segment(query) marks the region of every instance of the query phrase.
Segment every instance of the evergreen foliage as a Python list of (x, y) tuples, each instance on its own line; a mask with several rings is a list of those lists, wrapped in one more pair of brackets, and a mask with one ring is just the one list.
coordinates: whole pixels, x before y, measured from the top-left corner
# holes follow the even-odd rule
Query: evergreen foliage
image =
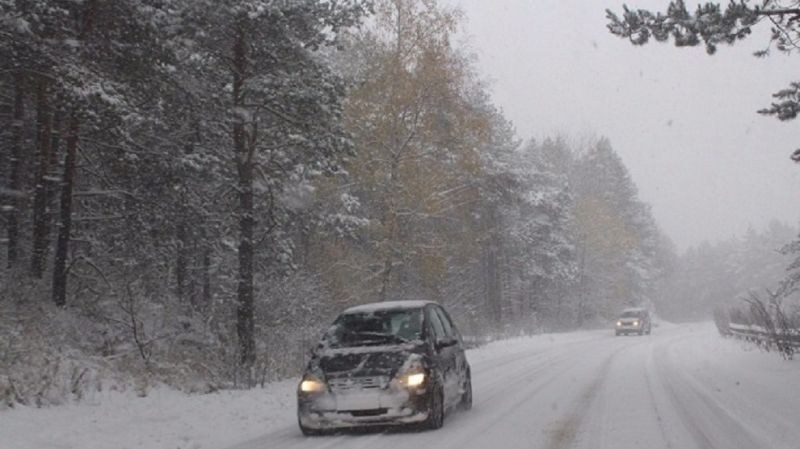
[[(793, 1), (787, 2), (776, 0), (755, 1), (747, 0), (731, 1), (725, 7), (720, 3), (709, 2), (698, 5), (694, 12), (690, 12), (683, 0), (673, 0), (668, 4), (666, 12), (654, 12), (642, 9), (633, 10), (624, 5), (622, 17), (610, 10), (606, 11), (609, 22), (607, 26), (612, 34), (627, 39), (634, 45), (645, 45), (652, 38), (659, 42), (671, 40), (678, 47), (704, 45), (708, 54), (714, 54), (720, 44), (732, 44), (749, 36), (753, 27), (762, 22), (769, 23), (771, 32), (768, 44), (765, 49), (754, 54), (759, 57), (767, 56), (773, 48), (782, 53), (791, 54), (797, 52), (800, 39), (800, 2)], [(790, 86), (774, 94), (775, 101), (769, 107), (761, 109), (758, 113), (774, 116), (781, 120), (791, 120), (796, 118), (800, 105), (797, 82), (793, 82)], [(790, 156), (796, 162), (800, 162), (800, 148)]]
[(144, 394), (150, 381), (167, 382), (193, 392), (250, 385), (295, 374), (323, 328), (346, 306), (378, 300), (427, 298), (443, 302), (468, 336), (505, 335), (605, 323), (621, 306), (652, 302), (672, 254), (622, 162), (605, 139), (583, 149), (560, 139), (521, 142), (512, 125), (492, 103), (467, 51), (453, 44), (461, 14), (430, 0), (323, 1), (313, 0), (238, 0), (0, 1), (0, 192), (2, 267), (0, 278), (0, 391), (1, 401), (45, 404), (79, 396), (82, 389), (132, 382)]
[(714, 244), (706, 242), (688, 249), (677, 261), (675, 270), (669, 278), (667, 291), (672, 292), (671, 299), (659, 304), (659, 311), (667, 318), (675, 320), (693, 320), (706, 319), (715, 308), (742, 307), (744, 299), (750, 298), (752, 293), (760, 294), (768, 290), (772, 293), (785, 292), (787, 296), (797, 297), (793, 287), (785, 281), (787, 265), (791, 264), (792, 250), (797, 244), (785, 245), (798, 233), (795, 228), (774, 221), (764, 230), (760, 232), (750, 229), (741, 237), (728, 239)]

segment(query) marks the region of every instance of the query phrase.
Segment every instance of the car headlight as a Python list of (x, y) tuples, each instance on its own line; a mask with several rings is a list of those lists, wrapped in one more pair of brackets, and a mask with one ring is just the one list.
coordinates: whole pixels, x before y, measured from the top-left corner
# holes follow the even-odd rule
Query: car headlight
[(405, 380), (404, 384), (409, 387), (417, 387), (423, 384), (425, 378), (425, 374), (421, 372), (415, 373), (406, 375), (404, 380)]
[(639, 322), (638, 321), (634, 321), (633, 324), (633, 326), (638, 326), (639, 324)]
[(422, 386), (425, 382), (426, 378), (426, 373), (423, 365), (418, 362), (413, 362), (410, 366), (403, 370), (401, 372), (396, 378), (398, 383), (402, 386), (408, 388), (414, 388)]
[(301, 382), (299, 388), (301, 392), (306, 393), (317, 393), (321, 392), (325, 390), (325, 384), (321, 381), (312, 375), (306, 375)]
[(622, 322), (621, 321), (617, 321), (616, 326), (622, 326)]

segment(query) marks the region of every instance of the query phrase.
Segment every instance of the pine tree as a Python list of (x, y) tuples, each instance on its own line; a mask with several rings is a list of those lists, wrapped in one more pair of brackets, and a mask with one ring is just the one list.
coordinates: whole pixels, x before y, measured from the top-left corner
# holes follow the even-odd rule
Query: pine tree
[(669, 259), (660, 255), (670, 250), (655, 222), (648, 207), (639, 200), (636, 187), (622, 161), (606, 139), (601, 139), (578, 159), (572, 177), (576, 195), (575, 208), (581, 287), (579, 306), (579, 317), (591, 317), (599, 314), (609, 318), (624, 306), (646, 305), (653, 300), (659, 279), (663, 277), (664, 269), (659, 262)]
[[(228, 98), (217, 96), (228, 116), (225, 125), (233, 139), (228, 159), (233, 163), (236, 180), (237, 204), (234, 211), (238, 222), (237, 325), (241, 365), (250, 368), (255, 361), (254, 282), (258, 260), (267, 263), (266, 272), (274, 272), (276, 263), (286, 265), (291, 258), (291, 243), (283, 239), (281, 231), (290, 226), (292, 204), (287, 199), (289, 190), (308, 184), (308, 179), (320, 174), (330, 174), (338, 171), (338, 161), (349, 149), (349, 142), (339, 122), (343, 84), (319, 59), (316, 50), (336, 44), (336, 32), (341, 28), (354, 24), (365, 10), (361, 2), (349, 1), (330, 4), (308, 0), (280, 3), (230, 0), (221, 5), (216, 2), (185, 2), (183, 6), (187, 17), (183, 25), (192, 32), (199, 51), (215, 71), (213, 76), (230, 86)], [(264, 244), (268, 244), (267, 251), (260, 251)]]
[[(773, 47), (781, 53), (793, 54), (798, 48), (800, 9), (794, 1), (787, 5), (779, 0), (752, 1), (748, 0), (732, 1), (726, 5), (710, 2), (698, 5), (694, 12), (689, 12), (683, 0), (674, 0), (669, 3), (666, 12), (653, 12), (642, 9), (633, 10), (624, 5), (622, 17), (607, 9), (608, 28), (611, 33), (628, 40), (635, 45), (643, 45), (654, 39), (659, 42), (672, 40), (677, 47), (704, 45), (708, 54), (713, 55), (721, 43), (731, 45), (750, 36), (752, 29), (760, 22), (769, 22), (771, 26), (771, 35), (766, 49), (754, 55), (760, 57), (768, 56)], [(790, 86), (774, 94), (775, 102), (758, 113), (774, 116), (782, 121), (795, 119), (800, 111), (800, 82), (792, 82)], [(800, 162), (800, 148), (791, 155), (794, 162)]]

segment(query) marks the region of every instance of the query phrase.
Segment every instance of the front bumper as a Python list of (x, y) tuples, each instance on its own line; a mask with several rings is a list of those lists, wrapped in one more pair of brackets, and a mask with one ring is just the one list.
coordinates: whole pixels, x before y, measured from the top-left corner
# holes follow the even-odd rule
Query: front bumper
[(639, 332), (641, 331), (645, 328), (641, 325), (630, 325), (622, 324), (624, 325), (619, 325), (615, 326), (616, 333), (620, 333)]
[(309, 395), (299, 394), (298, 399), (298, 418), (300, 425), (308, 429), (323, 430), (360, 427), (410, 424), (422, 422), (428, 418), (428, 396), (425, 390), (410, 390), (398, 388), (389, 388), (355, 393), (343, 393), (327, 392)]

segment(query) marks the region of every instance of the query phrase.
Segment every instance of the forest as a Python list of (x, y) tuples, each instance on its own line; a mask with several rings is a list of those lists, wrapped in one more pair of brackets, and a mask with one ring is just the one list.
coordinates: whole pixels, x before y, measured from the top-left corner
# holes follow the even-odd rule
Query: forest
[(676, 321), (685, 320), (699, 321), (707, 319), (715, 309), (735, 308), (748, 309), (744, 301), (754, 295), (766, 299), (773, 295), (788, 298), (787, 309), (791, 309), (791, 304), (798, 299), (794, 291), (794, 276), (787, 275), (787, 267), (792, 267), (796, 254), (795, 244), (789, 244), (798, 234), (798, 228), (774, 221), (765, 229), (760, 231), (750, 228), (743, 236), (730, 238), (714, 243), (704, 242), (698, 246), (687, 249), (679, 258), (676, 267), (667, 283), (672, 294), (669, 301), (664, 302), (659, 309), (662, 316)]
[[(661, 231), (610, 140), (520, 136), (490, 97), (488, 83), (478, 75), (469, 45), (457, 44), (461, 13), (431, 0), (322, 1), (164, 0), (0, 0), (0, 402), (55, 404), (92, 388), (133, 388), (145, 395), (149, 386), (162, 382), (189, 392), (248, 387), (298, 374), (313, 343), (338, 312), (351, 305), (383, 300), (431, 299), (446, 306), (467, 338), (488, 338), (607, 325), (623, 306), (660, 304), (678, 260), (674, 246)], [(708, 250), (701, 248), (685, 257), (701, 257)]]

